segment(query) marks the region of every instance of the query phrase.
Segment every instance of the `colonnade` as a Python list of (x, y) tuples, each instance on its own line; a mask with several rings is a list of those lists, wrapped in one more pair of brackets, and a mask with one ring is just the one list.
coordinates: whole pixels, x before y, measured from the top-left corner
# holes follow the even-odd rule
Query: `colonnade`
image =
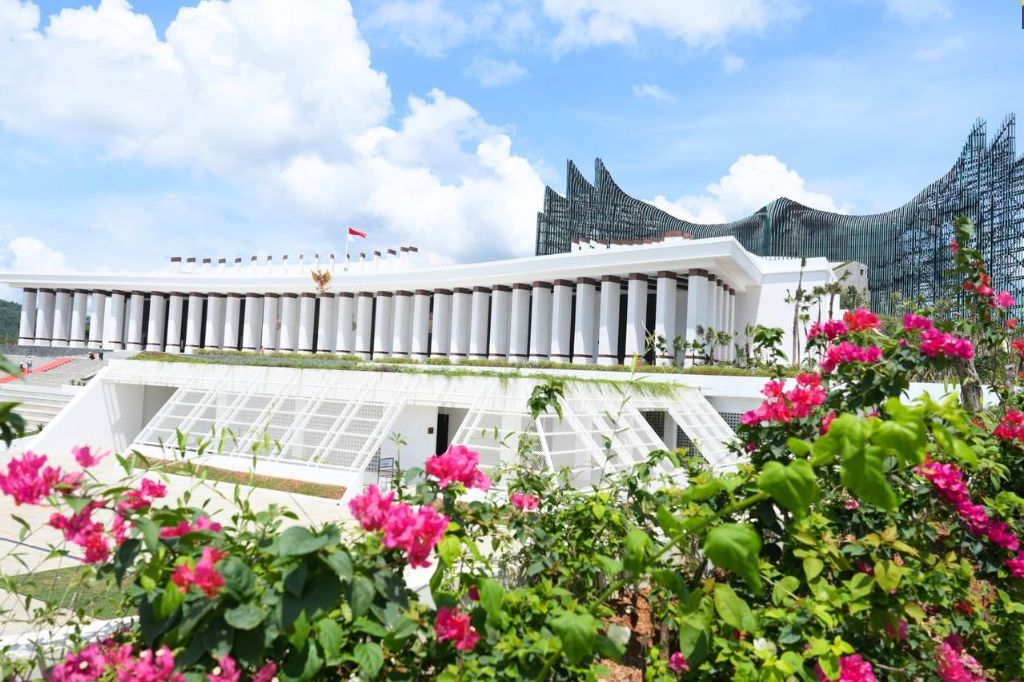
[[(217, 293), (25, 288), (19, 333), (19, 344), (191, 353), (199, 349), (344, 353), (366, 358), (397, 357), (423, 361), (431, 357), (556, 362), (610, 365), (630, 361), (634, 355), (646, 355), (652, 335), (665, 339), (655, 356), (657, 364), (673, 364), (676, 353), (672, 342), (678, 337), (691, 342), (698, 338), (697, 327), (732, 332), (736, 329), (736, 291), (719, 277), (701, 269), (684, 272), (633, 273), (505, 285), (387, 291), (304, 293)], [(729, 343), (716, 351), (717, 360), (729, 359), (735, 354)]]

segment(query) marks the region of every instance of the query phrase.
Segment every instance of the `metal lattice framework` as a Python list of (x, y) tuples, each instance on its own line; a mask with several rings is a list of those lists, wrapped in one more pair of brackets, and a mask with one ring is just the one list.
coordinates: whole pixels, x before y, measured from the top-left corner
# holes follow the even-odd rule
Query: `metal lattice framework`
[(908, 203), (892, 211), (870, 215), (846, 215), (813, 209), (786, 198), (778, 198), (748, 217), (726, 224), (697, 224), (682, 220), (622, 192), (599, 158), (595, 162), (595, 182), (591, 185), (570, 160), (565, 197), (546, 187), (543, 211), (538, 214), (536, 251), (538, 255), (568, 252), (573, 240), (637, 240), (659, 236), (672, 229), (687, 232), (698, 238), (733, 236), (752, 252), (767, 257), (824, 257), (833, 262), (859, 261), (868, 265), (872, 308), (882, 311), (890, 311), (893, 293), (933, 302), (948, 284), (945, 272), (952, 265), (948, 247), (952, 236), (951, 222), (959, 215), (969, 215), (977, 225), (977, 243), (989, 265), (994, 287), (1009, 290), (1019, 302), (1024, 298), (1024, 160), (1015, 152), (1015, 118), (1010, 115), (989, 142), (985, 120), (976, 121), (954, 166), (941, 178), (926, 187)]

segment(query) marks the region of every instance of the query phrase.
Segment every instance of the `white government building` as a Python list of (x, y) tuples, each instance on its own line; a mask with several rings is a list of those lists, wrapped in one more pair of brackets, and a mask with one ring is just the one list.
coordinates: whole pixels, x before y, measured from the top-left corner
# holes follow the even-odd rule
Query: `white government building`
[[(514, 435), (537, 436), (537, 456), (551, 467), (569, 466), (580, 483), (592, 482), (602, 471), (639, 462), (653, 449), (692, 443), (715, 466), (731, 466), (735, 459), (725, 446), (733, 434), (724, 417), (748, 408), (756, 391), (735, 388), (747, 378), (639, 373), (643, 381), (673, 384), (673, 395), (636, 390), (621, 371), (545, 369), (536, 373), (564, 375), (569, 387), (563, 419), (550, 415), (533, 422), (525, 403), (537, 379), (524, 369), (505, 382), (490, 375), (439, 377), (440, 367), (417, 375), (415, 368), (434, 358), (615, 365), (645, 354), (649, 334), (665, 337), (668, 350), (654, 359), (659, 365), (676, 363), (672, 339), (695, 340), (698, 326), (737, 334), (754, 323), (791, 330), (795, 311), (786, 295), (836, 281), (832, 266), (825, 259), (765, 259), (749, 253), (732, 237), (695, 240), (672, 232), (659, 241), (609, 244), (577, 243), (570, 253), (441, 267), (423, 266), (414, 247), (390, 250), (345, 266), (333, 260), (216, 259), (173, 258), (170, 267), (146, 273), (0, 272), (0, 281), (24, 291), (19, 346), (175, 353), (222, 350), (352, 354), (367, 361), (361, 371), (148, 361), (119, 353), (35, 440), (35, 450), (87, 443), (160, 455), (163, 444), (175, 442), (177, 429), (193, 440), (229, 428), (231, 441), (206, 459), (219, 466), (244, 467), (256, 460), (259, 472), (336, 482), (355, 492), (381, 477), (382, 462), (414, 467), (451, 442), (472, 444), (490, 466), (515, 457)], [(327, 291), (318, 291), (310, 274), (316, 268), (333, 274)], [(383, 366), (373, 360), (408, 357), (410, 364)], [(719, 361), (734, 357), (732, 344), (717, 349)]]

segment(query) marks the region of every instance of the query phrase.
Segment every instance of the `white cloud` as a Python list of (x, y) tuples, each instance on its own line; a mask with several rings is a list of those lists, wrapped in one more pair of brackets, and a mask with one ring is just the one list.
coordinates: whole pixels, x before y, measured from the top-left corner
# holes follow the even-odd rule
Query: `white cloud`
[(672, 201), (659, 194), (651, 203), (680, 218), (698, 223), (719, 223), (731, 221), (750, 214), (776, 198), (785, 197), (816, 209), (841, 212), (833, 198), (827, 194), (810, 191), (802, 177), (774, 156), (745, 154), (732, 164), (727, 175), (723, 176), (718, 182), (708, 185), (706, 194), (684, 196)]
[(895, 15), (909, 22), (915, 23), (932, 19), (949, 19), (952, 15), (951, 0), (883, 0), (888, 13)]
[(554, 43), (556, 51), (605, 44), (634, 44), (637, 39), (637, 32), (643, 30), (657, 31), (694, 47), (705, 47), (721, 44), (734, 35), (757, 34), (772, 25), (795, 19), (802, 13), (799, 0), (678, 0), (672, 3), (661, 0), (633, 0), (629, 2), (618, 0), (543, 0), (543, 7), (546, 15), (561, 26)]
[(7, 251), (11, 254), (10, 269), (16, 271), (28, 271), (32, 270), (53, 272), (63, 269), (66, 264), (66, 259), (64, 254), (48, 246), (42, 241), (37, 238), (29, 236), (22, 236), (12, 239), (7, 245)]
[(967, 42), (962, 36), (954, 36), (932, 46), (919, 49), (915, 52), (915, 56), (919, 59), (931, 61), (935, 61), (940, 60), (952, 55), (965, 51), (969, 47)]
[(434, 58), (441, 57), (449, 50), (463, 43), (479, 39), (485, 36), (506, 46), (532, 29), (532, 20), (526, 9), (506, 8), (496, 0), (492, 0), (475, 4), (467, 11), (456, 12), (445, 6), (444, 0), (387, 0), (378, 4), (365, 23), (368, 30), (383, 30), (405, 45), (426, 56)]
[(639, 84), (632, 87), (634, 97), (641, 99), (650, 99), (656, 102), (668, 102), (676, 100), (674, 96), (656, 84)]
[(483, 87), (494, 87), (516, 81), (527, 73), (526, 69), (513, 60), (502, 61), (484, 57), (476, 57), (466, 70), (467, 74), (476, 78)]
[(746, 64), (745, 59), (739, 56), (731, 54), (726, 54), (722, 60), (722, 64), (724, 71), (728, 74), (732, 74), (740, 71), (744, 69)]
[[(327, 226), (356, 220), (382, 240), (435, 241), (450, 258), (531, 253), (536, 213), (542, 200), (543, 183), (528, 160), (513, 153), (509, 137), (486, 121), (466, 102), (435, 90), (425, 99), (412, 97), (398, 129), (386, 125), (393, 106), (385, 74), (374, 69), (348, 3), (341, 0), (208, 0), (180, 10), (161, 41), (148, 17), (133, 12), (126, 0), (102, 0), (98, 6), (60, 12), (43, 30), (33, 4), (19, 0), (0, 0), (0, 34), (0, 125), (20, 134), (82, 146), (118, 160), (211, 173), (238, 187), (240, 202), (261, 202), (275, 215), (286, 208), (306, 221), (288, 226), (293, 246), (325, 232)], [(174, 237), (203, 244), (202, 225), (184, 226)], [(108, 217), (93, 226), (110, 233), (121, 233), (130, 222)]]

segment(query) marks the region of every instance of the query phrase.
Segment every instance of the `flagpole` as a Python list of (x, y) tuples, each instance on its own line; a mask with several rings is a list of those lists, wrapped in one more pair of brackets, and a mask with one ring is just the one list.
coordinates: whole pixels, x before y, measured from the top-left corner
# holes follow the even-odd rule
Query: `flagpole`
[(346, 226), (343, 267), (344, 272), (348, 270), (349, 256), (349, 244), (352, 238), (351, 233), (350, 235)]

